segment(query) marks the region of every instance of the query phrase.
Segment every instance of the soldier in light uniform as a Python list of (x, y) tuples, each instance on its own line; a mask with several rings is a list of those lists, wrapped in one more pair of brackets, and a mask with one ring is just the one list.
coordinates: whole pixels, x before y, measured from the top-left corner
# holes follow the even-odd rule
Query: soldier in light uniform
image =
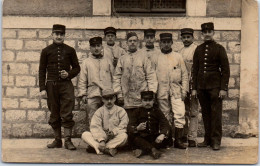
[(224, 47), (213, 40), (214, 32), (214, 25), (212, 22), (201, 24), (202, 32), (202, 36), (204, 39), (204, 43), (198, 46), (195, 51), (193, 59), (192, 95), (195, 97), (198, 96), (201, 107), (205, 133), (203, 142), (198, 144), (199, 147), (211, 146), (213, 150), (219, 150), (221, 142), (222, 134), (222, 100), (227, 96), (228, 84), (230, 75), (230, 71), (228, 59), (226, 52)]
[(61, 126), (64, 127), (64, 133), (65, 141), (64, 145), (66, 149), (75, 150), (76, 148), (71, 141), (72, 129), (75, 123), (73, 119), (72, 111), (74, 108), (75, 103), (74, 88), (71, 79), (78, 75), (80, 68), (78, 60), (75, 49), (65, 44), (64, 45), (65, 31), (65, 26), (58, 24), (53, 25), (52, 33), (53, 43), (42, 50), (40, 58), (39, 73), (39, 84), (41, 95), (44, 97), (48, 96), (47, 101), (48, 107), (51, 113), (50, 116), (49, 123), (53, 129), (55, 137), (55, 139), (52, 143), (47, 145), (48, 148), (62, 148), (61, 131)]
[(175, 137), (174, 146), (177, 148), (184, 149), (187, 147), (183, 143), (181, 139), (183, 134), (183, 130), (185, 123), (185, 109), (184, 100), (188, 91), (188, 75), (185, 64), (182, 57), (179, 53), (172, 51), (171, 47), (173, 43), (172, 34), (168, 33), (161, 33), (160, 36), (160, 44), (161, 52), (158, 56), (152, 57), (152, 63), (155, 68), (159, 85), (158, 86), (157, 98), (159, 107), (164, 114), (170, 124), (172, 120), (171, 111), (174, 113)]
[(155, 94), (157, 91), (157, 87), (158, 85), (155, 71), (154, 70), (151, 65), (151, 61), (147, 57), (142, 51), (138, 50), (138, 39), (137, 34), (133, 32), (129, 32), (127, 35), (128, 50), (126, 54), (120, 57), (113, 77), (113, 87), (115, 91), (119, 93), (118, 96), (118, 101), (119, 105), (123, 105), (127, 112), (131, 122), (131, 116), (133, 111), (137, 108), (141, 106), (141, 99), (140, 92), (148, 90), (153, 91)]
[(183, 137), (186, 143), (188, 139), (188, 146), (191, 147), (196, 147), (197, 143), (196, 137), (197, 139), (198, 121), (198, 99), (191, 96), (191, 89), (192, 91), (191, 85), (191, 81), (192, 73), (191, 73), (193, 62), (193, 57), (195, 50), (198, 46), (193, 43), (194, 38), (193, 36), (194, 30), (190, 28), (183, 28), (185, 29), (181, 29), (181, 38), (184, 45), (184, 47), (180, 50), (180, 54), (182, 55), (184, 61), (188, 72), (189, 82), (189, 91), (184, 101), (185, 103), (185, 111), (186, 109), (185, 117), (186, 123), (184, 129), (184, 135)]
[(107, 27), (104, 31), (106, 43), (104, 46), (104, 52), (105, 56), (107, 56), (111, 61), (114, 66), (115, 67), (116, 67), (118, 59), (125, 54), (126, 54), (124, 49), (119, 46), (115, 44), (116, 36), (116, 29), (113, 27)]
[(102, 48), (102, 38), (100, 37), (94, 37), (89, 40), (91, 53), (89, 57), (83, 61), (82, 66), (82, 70), (80, 74), (78, 85), (78, 97), (81, 97), (83, 102), (88, 105), (87, 106), (87, 110), (88, 120), (87, 128), (89, 128), (89, 125), (91, 121), (91, 119), (93, 115), (98, 108), (102, 106), (101, 91), (104, 89), (112, 88), (112, 80), (114, 69), (114, 68), (111, 62), (107, 57), (106, 59), (102, 53), (103, 46)]

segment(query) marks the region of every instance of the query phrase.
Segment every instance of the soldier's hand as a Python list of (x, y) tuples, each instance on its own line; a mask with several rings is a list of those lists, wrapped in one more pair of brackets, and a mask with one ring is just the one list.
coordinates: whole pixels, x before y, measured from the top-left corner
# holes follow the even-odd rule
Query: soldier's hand
[(147, 129), (146, 128), (146, 122), (142, 122), (144, 123), (140, 123), (137, 127), (137, 130), (140, 131)]
[(42, 90), (40, 93), (41, 98), (43, 99), (47, 99), (47, 94), (46, 90)]
[(109, 131), (107, 134), (108, 140), (110, 140), (114, 138), (114, 134), (113, 131)]
[(66, 79), (68, 76), (69, 75), (68, 72), (65, 71), (65, 70), (61, 70), (63, 71), (60, 71), (60, 75), (62, 79)]
[(155, 141), (156, 143), (160, 143), (165, 139), (165, 135), (164, 134), (160, 134), (156, 139)]
[(87, 96), (83, 96), (82, 98), (82, 102), (86, 104), (87, 104)]
[(197, 98), (197, 90), (192, 90), (192, 96), (195, 98)]
[(124, 105), (124, 99), (125, 98), (121, 97), (117, 99), (119, 100), (117, 102), (119, 106), (123, 107)]
[(219, 94), (219, 98), (224, 99), (226, 96), (227, 98), (227, 91), (223, 90), (220, 90)]
[(98, 147), (102, 153), (105, 149), (105, 141), (101, 141), (99, 144), (99, 147)]

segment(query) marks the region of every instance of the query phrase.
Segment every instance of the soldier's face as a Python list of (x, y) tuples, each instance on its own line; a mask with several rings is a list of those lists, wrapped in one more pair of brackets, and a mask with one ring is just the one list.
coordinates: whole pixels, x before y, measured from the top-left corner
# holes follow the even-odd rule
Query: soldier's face
[(127, 41), (127, 43), (129, 50), (136, 50), (137, 48), (138, 42), (138, 38), (135, 36), (130, 37)]
[(214, 32), (213, 30), (203, 30), (202, 32), (202, 36), (205, 42), (206, 41), (213, 40)]
[(110, 96), (102, 97), (102, 100), (105, 106), (109, 109), (111, 109), (113, 107), (116, 100), (116, 97), (113, 95)]
[(150, 36), (152, 35), (148, 36), (150, 35), (146, 36), (145, 35), (144, 40), (146, 44), (146, 46), (153, 46), (155, 41), (155, 36)]
[(57, 32), (53, 32), (52, 34), (52, 38), (54, 42), (54, 43), (58, 44), (62, 44), (63, 43), (65, 38), (65, 34), (63, 33)]
[(171, 40), (161, 40), (160, 43), (160, 49), (166, 51), (170, 50), (173, 43), (173, 41)]
[(102, 44), (95, 44), (91, 46), (90, 45), (90, 50), (93, 55), (100, 55), (102, 52), (103, 47)]
[(189, 46), (193, 43), (193, 39), (194, 41), (193, 35), (189, 34), (183, 34), (181, 37), (181, 39), (185, 47), (187, 47)]
[(148, 99), (144, 98), (143, 100), (142, 98), (142, 106), (147, 109), (152, 108), (154, 103), (154, 99)]
[(105, 37), (107, 44), (111, 45), (115, 44), (116, 36), (116, 35), (112, 33), (109, 33), (105, 35)]

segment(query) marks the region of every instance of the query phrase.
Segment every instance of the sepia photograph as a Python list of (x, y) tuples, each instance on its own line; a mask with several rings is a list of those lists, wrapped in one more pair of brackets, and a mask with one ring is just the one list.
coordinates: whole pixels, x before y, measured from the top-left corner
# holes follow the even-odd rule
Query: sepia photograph
[(2, 127), (2, 163), (9, 163), (112, 164), (258, 164), (259, 122), (259, 35), (258, 0), (22, 0), (3, 0), (2, 5)]

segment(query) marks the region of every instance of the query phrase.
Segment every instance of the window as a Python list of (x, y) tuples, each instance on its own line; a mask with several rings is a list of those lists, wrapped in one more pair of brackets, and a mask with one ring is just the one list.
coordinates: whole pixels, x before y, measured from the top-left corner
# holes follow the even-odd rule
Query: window
[(113, 0), (114, 4), (114, 11), (118, 13), (163, 13), (183, 13), (185, 12), (186, 0)]

